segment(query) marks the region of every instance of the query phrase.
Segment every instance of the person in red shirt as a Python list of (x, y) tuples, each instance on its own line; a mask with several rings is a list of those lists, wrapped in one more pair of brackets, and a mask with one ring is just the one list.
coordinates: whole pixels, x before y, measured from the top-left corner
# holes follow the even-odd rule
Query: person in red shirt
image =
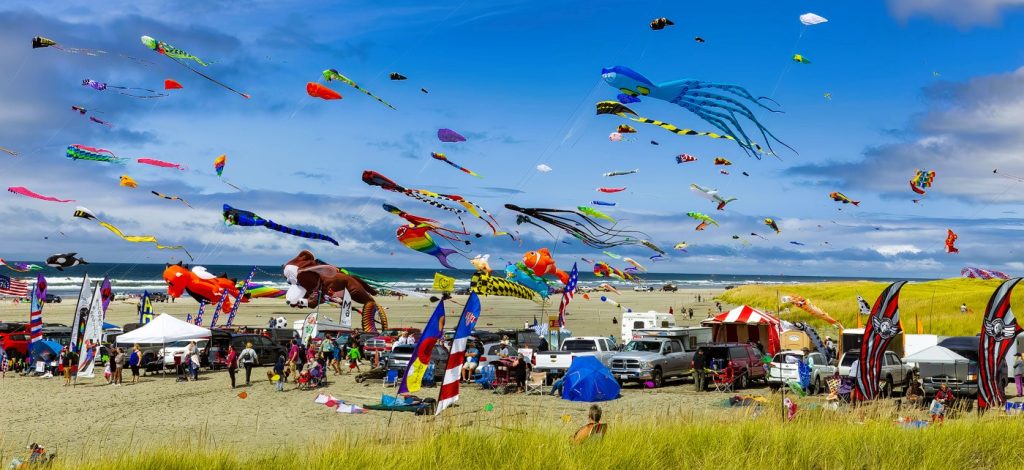
[(940, 389), (936, 393), (930, 411), (932, 424), (937, 420), (941, 423), (944, 422), (944, 417), (947, 407), (953, 403), (954, 398), (953, 393), (949, 390), (947, 385), (944, 383), (940, 385)]

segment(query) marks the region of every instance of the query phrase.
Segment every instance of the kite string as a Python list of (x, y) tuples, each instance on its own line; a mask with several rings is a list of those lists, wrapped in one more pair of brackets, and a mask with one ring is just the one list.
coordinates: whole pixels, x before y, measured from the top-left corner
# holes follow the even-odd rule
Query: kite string
[[(778, 77), (769, 97), (773, 99), (784, 78), (792, 67), (794, 60), (789, 60)], [(791, 54), (796, 54), (800, 43), (808, 27), (806, 24), (801, 29), (800, 33), (798, 37), (791, 48)]]

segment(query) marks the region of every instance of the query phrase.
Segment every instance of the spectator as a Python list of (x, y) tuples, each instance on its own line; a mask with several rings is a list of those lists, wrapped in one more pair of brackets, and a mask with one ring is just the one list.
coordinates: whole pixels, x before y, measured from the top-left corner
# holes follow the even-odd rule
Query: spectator
[(941, 383), (940, 388), (936, 393), (930, 409), (931, 421), (933, 423), (937, 420), (942, 423), (948, 407), (952, 404), (954, 398), (946, 383)]
[(116, 386), (120, 386), (123, 381), (123, 370), (126, 360), (126, 355), (122, 348), (115, 348), (113, 359), (113, 370), (112, 368), (113, 384)]
[(925, 395), (921, 385), (920, 380), (915, 377), (911, 377), (911, 384), (905, 395), (909, 404), (913, 408), (919, 408), (924, 399)]
[(353, 347), (349, 349), (347, 357), (349, 361), (349, 369), (348, 373), (350, 373), (353, 368), (360, 372), (362, 371), (359, 367), (359, 362), (362, 358), (360, 350), (358, 347)]
[(538, 346), (537, 351), (540, 352), (547, 352), (550, 348), (549, 344), (546, 339), (542, 337)]
[(408, 332), (402, 331), (399, 336), (394, 342), (392, 346), (392, 351), (399, 346), (407, 344), (408, 338)]
[(559, 371), (557, 376), (552, 385), (551, 392), (550, 390), (549, 395), (554, 396), (561, 396), (564, 385), (565, 377), (565, 371)]
[(572, 439), (573, 443), (580, 444), (586, 441), (591, 437), (602, 437), (604, 433), (606, 426), (601, 423), (602, 411), (598, 405), (591, 405), (588, 415), (588, 423), (579, 429), (574, 435)]
[(238, 358), (233, 346), (229, 345), (227, 350), (226, 365), (229, 375), (231, 384), (231, 388), (234, 389), (236, 385), (236, 375), (238, 362)]
[(1024, 351), (1021, 354), (1017, 355), (1014, 364), (1014, 378), (1017, 392), (1016, 396), (1019, 398), (1024, 396), (1024, 384), (1022, 384), (1022, 376), (1024, 376)]
[(198, 380), (198, 376), (200, 367), (200, 362), (199, 349), (195, 341), (191, 341), (187, 350), (187, 357), (184, 359), (188, 361), (191, 380), (195, 381)]
[(250, 385), (252, 367), (258, 363), (258, 356), (252, 348), (252, 343), (248, 342), (239, 356), (239, 361), (245, 369), (245, 380), (246, 386)]
[(134, 344), (128, 362), (132, 372), (132, 384), (137, 384), (139, 379), (139, 371), (141, 363), (142, 357), (142, 352), (140, 347), (138, 344)]
[(525, 392), (527, 372), (527, 362), (522, 354), (518, 354), (513, 360), (510, 370), (511, 375), (515, 382), (517, 391), (521, 392)]
[(276, 385), (275, 386), (277, 391), (282, 392), (284, 391), (284, 386), (286, 378), (286, 359), (283, 354), (278, 356), (277, 360), (273, 368), (273, 372), (277, 377)]
[[(292, 339), (290, 342), (290, 346), (288, 354), (287, 359), (288, 366), (290, 370), (295, 371), (299, 370), (297, 367), (301, 365), (301, 355), (299, 345), (299, 341), (296, 339)], [(298, 377), (298, 374), (296, 374), (296, 381)]]
[(72, 358), (73, 354), (70, 350), (68, 346), (64, 346), (61, 350), (58, 356), (58, 360), (63, 370), (64, 381), (63, 386), (68, 386), (71, 382), (71, 374), (73, 361)]
[(340, 375), (342, 373), (341, 364), (342, 353), (342, 349), (341, 345), (337, 343), (337, 337), (331, 341), (333, 343), (332, 347), (330, 365), (332, 370), (334, 371), (336, 375)]
[(694, 319), (693, 318), (694, 311), (693, 308), (688, 308), (688, 315), (690, 320)]
[(699, 392), (704, 391), (706, 384), (706, 362), (705, 351), (701, 347), (695, 354), (693, 360), (693, 371), (696, 391)]
[(465, 362), (462, 371), (462, 380), (467, 383), (469, 383), (478, 365), (479, 357), (479, 350), (476, 346), (475, 342), (469, 342), (465, 354)]
[(962, 304), (960, 307), (960, 312), (963, 314), (967, 314), (968, 312), (968, 308), (966, 305), (966, 303), (962, 303)]

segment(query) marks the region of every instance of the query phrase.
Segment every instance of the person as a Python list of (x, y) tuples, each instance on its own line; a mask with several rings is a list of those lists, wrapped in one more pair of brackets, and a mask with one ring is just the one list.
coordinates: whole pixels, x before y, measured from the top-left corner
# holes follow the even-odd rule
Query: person
[(560, 370), (555, 380), (553, 381), (551, 391), (550, 389), (549, 395), (554, 396), (558, 395), (560, 396), (564, 387), (565, 377), (565, 370)]
[(930, 409), (931, 421), (933, 423), (937, 420), (941, 423), (943, 422), (947, 407), (952, 404), (954, 398), (951, 390), (949, 390), (946, 383), (941, 383), (940, 388), (936, 393)]
[(403, 345), (407, 344), (408, 338), (408, 332), (402, 331), (399, 336), (394, 342), (392, 346), (392, 352), (396, 348)]
[(579, 444), (585, 442), (591, 437), (602, 437), (606, 429), (606, 425), (601, 423), (602, 411), (598, 405), (592, 405), (589, 410), (588, 415), (588, 423), (576, 431), (572, 439), (572, 443)]
[(58, 359), (63, 371), (64, 382), (62, 386), (66, 386), (70, 385), (71, 381), (72, 359), (71, 360), (72, 353), (68, 346), (63, 346), (60, 352)]
[[(859, 366), (860, 364), (859, 359), (855, 359), (850, 366), (848, 376), (849, 378), (855, 385), (859, 374)], [(857, 394), (854, 390), (850, 395), (851, 404), (856, 405), (856, 400)]]
[(192, 347), (188, 358), (190, 365), (190, 369), (192, 377), (192, 380), (197, 381), (201, 364), (199, 352), (199, 348), (194, 340), (191, 344)]
[(329, 335), (325, 335), (325, 336), (321, 343), (320, 348), (321, 355), (322, 365), (326, 365), (332, 360), (334, 355), (333, 352), (335, 345), (333, 338)]
[(1014, 378), (1017, 392), (1016, 396), (1019, 398), (1024, 396), (1024, 383), (1022, 383), (1022, 376), (1024, 376), (1024, 351), (1021, 354), (1017, 355), (1014, 364)]
[[(301, 362), (301, 356), (299, 348), (299, 341), (295, 339), (290, 340), (290, 346), (287, 358), (289, 369), (294, 371), (298, 370), (297, 367)], [(296, 373), (296, 381), (298, 376)]]
[(524, 392), (526, 391), (526, 382), (528, 373), (529, 365), (522, 353), (520, 353), (514, 358), (510, 371), (516, 384), (517, 391)]
[(231, 384), (231, 388), (234, 389), (236, 385), (236, 376), (238, 361), (238, 357), (236, 352), (233, 347), (234, 346), (229, 345), (227, 350), (226, 365), (229, 375)]
[(349, 368), (348, 373), (350, 374), (352, 369), (356, 369), (359, 373), (361, 370), (359, 367), (359, 362), (362, 358), (360, 350), (358, 347), (350, 347), (347, 356), (349, 363)]
[(258, 364), (258, 355), (253, 349), (253, 345), (251, 342), (247, 342), (245, 347), (239, 355), (238, 361), (239, 361), (245, 370), (245, 382), (246, 386), (250, 386), (251, 375), (251, 371), (254, 365)]
[(968, 313), (968, 309), (966, 305), (966, 303), (962, 303), (962, 304), (960, 307), (960, 311), (963, 315), (964, 314)]
[(546, 352), (548, 351), (550, 347), (548, 342), (545, 337), (544, 339), (543, 336), (540, 340), (537, 350), (539, 352)]
[(508, 336), (503, 336), (503, 338), (499, 344), (499, 349), (498, 354), (499, 358), (507, 358), (510, 354), (508, 340)]
[(342, 349), (341, 345), (337, 343), (337, 337), (331, 341), (335, 343), (332, 348), (332, 354), (331, 358), (330, 365), (332, 369), (336, 375), (340, 375), (342, 372), (341, 365)]
[(286, 359), (284, 355), (280, 354), (277, 359), (273, 368), (273, 372), (277, 377), (276, 385), (276, 390), (280, 392), (284, 392), (284, 386), (286, 378)]
[(671, 305), (668, 310), (668, 313), (671, 315), (675, 314), (674, 313), (673, 308)]
[(134, 343), (128, 362), (130, 368), (132, 372), (132, 384), (137, 384), (139, 379), (139, 371), (143, 354), (139, 345)]
[(477, 367), (479, 358), (479, 350), (476, 346), (476, 342), (469, 342), (465, 354), (465, 363), (462, 370), (462, 381), (468, 383), (469, 383)]
[(717, 311), (721, 311), (722, 310), (721, 303), (718, 301), (715, 302), (716, 309)]
[(694, 311), (692, 307), (690, 308), (688, 308), (688, 315), (690, 320), (692, 320), (693, 319)]
[(915, 377), (912, 377), (910, 383), (910, 388), (907, 390), (906, 395), (907, 400), (911, 407), (916, 408), (920, 406), (923, 400), (925, 395), (921, 385), (921, 381)]
[(706, 360), (704, 348), (700, 348), (695, 354), (693, 360), (693, 371), (696, 391), (700, 392), (705, 390), (707, 377), (706, 368)]

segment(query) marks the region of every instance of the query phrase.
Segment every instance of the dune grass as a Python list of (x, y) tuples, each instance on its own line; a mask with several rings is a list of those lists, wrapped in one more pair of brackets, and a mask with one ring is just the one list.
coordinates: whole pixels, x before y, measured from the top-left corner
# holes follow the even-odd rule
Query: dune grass
[[(910, 283), (903, 288), (900, 295), (900, 310), (905, 332), (916, 333), (916, 321), (921, 321), (924, 333), (950, 336), (959, 335), (972, 336), (978, 334), (986, 305), (993, 292), (1002, 281), (957, 278), (942, 280)], [(798, 295), (808, 298), (815, 305), (849, 328), (856, 328), (858, 308), (856, 298), (858, 294), (865, 298), (871, 305), (888, 283), (861, 281), (851, 282), (828, 282), (790, 285), (747, 285), (728, 290), (719, 297), (730, 304), (744, 304), (774, 312), (777, 308), (777, 295)], [(826, 327), (826, 323), (797, 308), (783, 306), (782, 318), (791, 321), (805, 321), (816, 327)], [(1018, 305), (1024, 293), (1020, 288), (1013, 293), (1013, 305)], [(961, 314), (959, 306), (965, 302), (970, 310), (968, 315)], [(830, 327), (818, 332), (829, 332)]]
[(829, 411), (809, 401), (793, 422), (783, 422), (780, 405), (772, 403), (762, 409), (746, 408), (695, 412), (677, 411), (647, 418), (635, 416), (605, 416), (610, 428), (605, 438), (574, 446), (567, 439), (581, 423), (578, 417), (570, 422), (543, 422), (522, 413), (515, 415), (476, 413), (441, 419), (426, 419), (368, 433), (357, 428), (323, 441), (312, 430), (307, 445), (277, 447), (253, 452), (239, 452), (196, 441), (181, 447), (124, 451), (109, 459), (72, 461), (60, 458), (54, 468), (125, 469), (382, 468), (568, 469), (657, 468), (937, 468), (1022, 468), (1024, 461), (1018, 449), (1006, 439), (1024, 432), (1024, 421), (993, 412), (981, 417), (967, 412), (941, 426), (907, 430), (893, 422), (897, 414), (891, 403), (851, 410)]

